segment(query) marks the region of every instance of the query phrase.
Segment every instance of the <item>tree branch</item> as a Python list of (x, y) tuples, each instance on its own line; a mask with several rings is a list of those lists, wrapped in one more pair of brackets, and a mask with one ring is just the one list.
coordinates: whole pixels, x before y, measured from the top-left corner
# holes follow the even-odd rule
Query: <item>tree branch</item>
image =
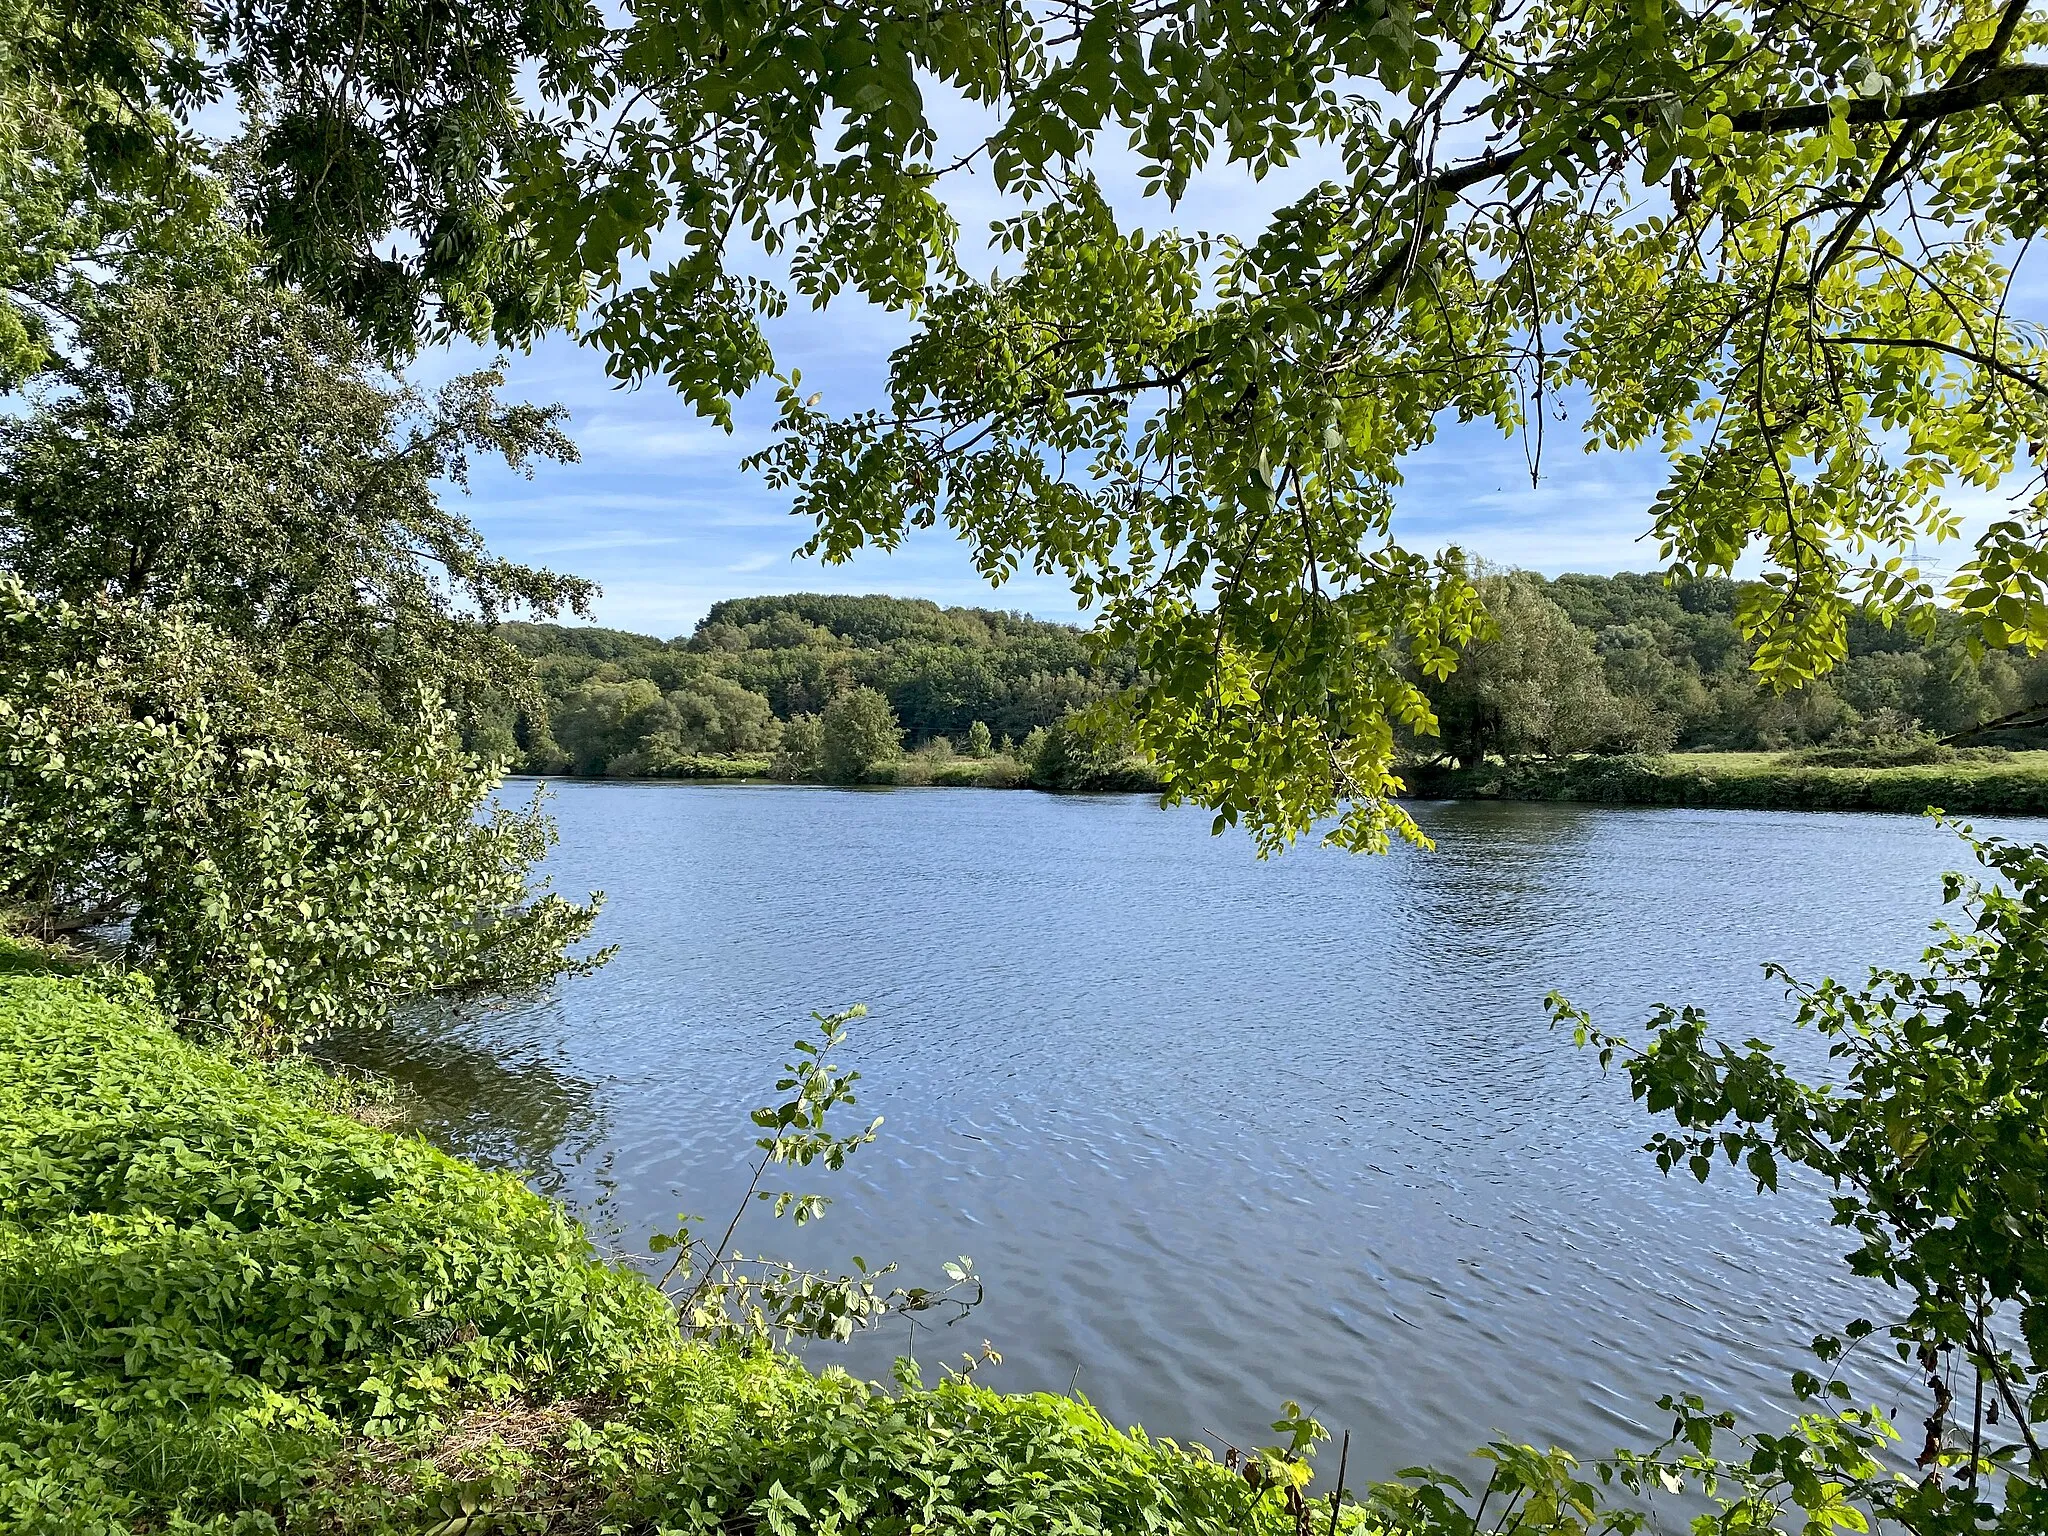
[(1865, 345), (1930, 350), (1971, 362), (2048, 398), (2048, 385), (2018, 368), (1995, 357), (1973, 349), (1931, 339), (1861, 335), (1823, 336), (1818, 338), (1823, 345)]
[[(1863, 98), (1851, 104), (1847, 115), (1852, 126), (1891, 123), (1918, 126), (1991, 105), (2048, 94), (2048, 64), (2001, 65), (1940, 88), (1906, 96)], [(1728, 115), (1734, 132), (1744, 134), (1803, 132), (1825, 129), (1833, 119), (1829, 102), (1749, 108)], [(1481, 183), (1507, 174), (1523, 161), (1527, 150), (1521, 146), (1489, 152), (1478, 159), (1442, 169), (1423, 182), (1425, 200), (1454, 196)], [(1426, 236), (1427, 220), (1418, 220), (1410, 236), (1347, 295), (1360, 303), (1377, 298), (1401, 276), (1413, 259), (1414, 249)]]
[[(1860, 99), (1850, 106), (1847, 117), (1853, 126), (1895, 122), (1909, 124), (1924, 123), (2005, 101), (2048, 94), (2048, 64), (2012, 64), (1991, 69), (1976, 77), (1921, 93), (1894, 98), (1877, 97)], [(1830, 103), (1822, 102), (1779, 107), (1757, 107), (1728, 115), (1736, 133), (1774, 133), (1818, 130), (1827, 127), (1831, 119)]]

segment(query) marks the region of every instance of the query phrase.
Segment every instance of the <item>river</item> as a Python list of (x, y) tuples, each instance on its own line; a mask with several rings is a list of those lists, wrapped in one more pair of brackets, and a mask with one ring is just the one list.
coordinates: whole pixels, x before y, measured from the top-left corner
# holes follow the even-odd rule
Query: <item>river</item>
[[(1778, 1404), (1812, 1334), (1882, 1302), (1846, 1283), (1817, 1191), (1760, 1196), (1739, 1176), (1663, 1178), (1640, 1147), (1652, 1128), (1615, 1079), (1548, 1025), (1541, 999), (1553, 986), (1627, 1032), (1661, 999), (1704, 1004), (1728, 1035), (1785, 1038), (1788, 1009), (1759, 966), (1773, 958), (1812, 978), (1912, 958), (1939, 908), (1938, 872), (1967, 860), (1953, 836), (1911, 817), (1463, 803), (1415, 808), (1436, 849), (1362, 858), (1306, 847), (1261, 863), (1241, 836), (1210, 837), (1207, 817), (1130, 796), (565, 783), (551, 801), (563, 835), (549, 868), (560, 889), (610, 893), (599, 936), (622, 947), (610, 967), (513, 1006), (408, 1024), (345, 1051), (397, 1074), (418, 1094), (418, 1129), (461, 1154), (520, 1170), (577, 1211), (606, 1250), (632, 1256), (680, 1210), (724, 1220), (744, 1185), (750, 1126), (810, 1009), (868, 1004), (840, 1060), (862, 1072), (860, 1113), (886, 1122), (843, 1173), (788, 1180), (836, 1197), (828, 1217), (792, 1237), (751, 1216), (740, 1244), (825, 1261), (897, 1259), (918, 1280), (954, 1254), (973, 1257), (989, 1298), (967, 1321), (907, 1338), (901, 1324), (818, 1358), (879, 1378), (906, 1346), (930, 1367), (990, 1340), (1005, 1358), (980, 1378), (1006, 1390), (1080, 1391), (1118, 1423), (1252, 1444), (1288, 1397), (1352, 1434), (1353, 1476), (1458, 1457), (1496, 1433), (1592, 1454), (1661, 1437), (1660, 1393), (1689, 1389), (1750, 1414)], [(1908, 1379), (1879, 1369), (1858, 1381), (1886, 1407), (1917, 1408)], [(2004, 834), (2048, 835), (2048, 823), (2004, 822)], [(1784, 1048), (1811, 1066), (1812, 1040)]]

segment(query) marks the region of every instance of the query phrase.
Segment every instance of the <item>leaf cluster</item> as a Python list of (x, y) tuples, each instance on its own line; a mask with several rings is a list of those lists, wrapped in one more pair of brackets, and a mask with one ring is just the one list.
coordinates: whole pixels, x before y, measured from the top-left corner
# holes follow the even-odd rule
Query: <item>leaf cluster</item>
[[(1642, 1048), (1600, 1030), (1562, 998), (1551, 999), (1552, 1015), (1608, 1063), (1620, 1060), (1639, 1101), (1675, 1125), (1648, 1144), (1661, 1167), (1708, 1179), (1718, 1163), (1742, 1167), (1761, 1191), (1777, 1189), (1785, 1165), (1800, 1168), (1829, 1188), (1834, 1224), (1855, 1240), (1847, 1265), (1900, 1295), (1901, 1311), (1881, 1329), (1901, 1358), (1920, 1367), (1933, 1399), (1918, 1460), (1922, 1481), (1896, 1485), (1873, 1470), (1856, 1476), (1855, 1497), (1916, 1530), (1971, 1529), (2037, 1517), (2048, 1462), (2037, 1427), (2048, 1418), (2048, 1387), (2037, 1364), (2048, 1350), (2048, 1209), (2041, 1196), (2048, 1183), (2048, 1034), (2041, 1011), (2048, 992), (2048, 858), (2035, 846), (1969, 836), (1990, 881), (1947, 876), (1944, 898), (1959, 905), (1965, 920), (1940, 923), (1918, 969), (1874, 969), (1865, 985), (1803, 984), (1775, 966), (1797, 1006), (1797, 1022), (1827, 1042), (1834, 1080), (1812, 1085), (1792, 1075), (1765, 1041), (1716, 1042), (1700, 1009), (1660, 1008)], [(1801, 1371), (1793, 1382), (1800, 1397), (1848, 1397), (1848, 1386), (1831, 1373), (1852, 1346), (1880, 1329), (1861, 1317), (1813, 1342), (1829, 1378)], [(1952, 1382), (1959, 1374), (1971, 1404), (1966, 1412)], [(1994, 1481), (2006, 1490), (2002, 1510), (1990, 1502)]]

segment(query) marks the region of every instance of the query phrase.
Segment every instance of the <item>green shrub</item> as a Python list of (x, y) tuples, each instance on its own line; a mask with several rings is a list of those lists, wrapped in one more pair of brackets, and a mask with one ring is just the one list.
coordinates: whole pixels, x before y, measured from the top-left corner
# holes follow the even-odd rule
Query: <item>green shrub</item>
[(598, 906), (569, 904), (531, 876), (555, 835), (537, 800), (525, 810), (493, 801), (500, 775), (465, 751), (453, 716), (422, 688), (405, 723), (371, 746), (307, 726), (290, 689), (207, 624), (129, 604), (41, 602), (0, 573), (0, 908), (20, 911), (50, 934), (126, 920), (128, 962), (150, 972), (169, 1014), (249, 1039), (297, 1040), (345, 1025), (377, 1025), (393, 1000), (430, 991), (516, 988), (600, 964), (602, 955), (570, 956), (594, 923)]
[(982, 773), (979, 781), (982, 787), (1003, 789), (1029, 787), (1029, 774), (1027, 768), (1008, 752), (1001, 752), (987, 759), (982, 765)]
[(1064, 721), (1054, 726), (1032, 731), (1021, 754), (1033, 786), (1056, 791), (1157, 791), (1161, 786), (1157, 775), (1148, 763), (1128, 755), (1119, 744), (1099, 742), (1079, 728), (1073, 720)]
[(932, 758), (924, 754), (912, 754), (876, 764), (856, 779), (845, 779), (840, 782), (866, 782), (904, 787), (921, 787), (933, 784), (938, 767)]
[[(649, 1396), (638, 1417), (642, 1457), (659, 1467), (632, 1480), (622, 1501), (628, 1527), (710, 1533), (755, 1526), (775, 1531), (1148, 1532), (1169, 1536), (1198, 1532), (1293, 1533), (1278, 1492), (1262, 1493), (1204, 1455), (1114, 1430), (1087, 1404), (1046, 1394), (1001, 1395), (956, 1377), (927, 1390), (899, 1366), (904, 1392), (895, 1396), (837, 1373), (769, 1372), (726, 1353), (690, 1354)], [(660, 1465), (658, 1446), (689, 1446), (689, 1455)], [(1326, 1509), (1315, 1529), (1328, 1530)]]
[(777, 754), (769, 771), (776, 778), (792, 782), (808, 781), (817, 778), (821, 770), (823, 755), (823, 730), (819, 718), (812, 714), (797, 714), (783, 725)]
[(829, 782), (850, 784), (865, 781), (879, 765), (894, 760), (900, 751), (902, 731), (886, 697), (872, 688), (857, 688), (837, 696), (826, 707), (821, 722), (820, 771)]
[(184, 1042), (150, 1010), (111, 1001), (81, 979), (0, 976), (0, 1379), (0, 1527), (11, 1531), (92, 1529), (277, 1505), (352, 1436), (391, 1436), (429, 1428), (465, 1394), (600, 1389), (630, 1360), (675, 1335), (667, 1304), (638, 1278), (595, 1262), (582, 1230), (518, 1182), (324, 1112), (270, 1080)]

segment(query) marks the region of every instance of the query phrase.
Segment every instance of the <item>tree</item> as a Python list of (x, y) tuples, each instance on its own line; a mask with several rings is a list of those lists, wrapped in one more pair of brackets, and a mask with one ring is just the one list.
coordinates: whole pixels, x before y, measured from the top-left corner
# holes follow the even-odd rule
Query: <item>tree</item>
[(127, 286), (101, 294), (79, 318), (73, 344), (31, 388), (27, 413), (0, 419), (0, 563), (40, 597), (189, 609), (307, 686), (309, 709), (341, 699), (352, 729), (367, 726), (387, 704), (407, 702), (422, 677), (479, 695), (522, 687), (530, 669), (491, 627), (508, 610), (586, 609), (592, 584), (493, 558), (468, 520), (440, 502), (438, 485), (465, 486), (472, 455), (487, 452), (528, 473), (537, 461), (575, 459), (557, 409), (496, 401), (497, 370), (457, 377), (430, 400), (387, 379), (336, 316), (291, 295), (239, 284), (233, 287)]
[(778, 751), (770, 771), (775, 777), (790, 781), (804, 781), (817, 778), (822, 770), (823, 756), (823, 733), (819, 716), (801, 712), (788, 720), (781, 730)]
[(673, 720), (657, 685), (645, 678), (620, 681), (594, 679), (581, 685), (565, 702), (552, 720), (552, 730), (578, 774), (602, 774), (614, 762), (634, 752), (650, 737), (672, 728)]
[(276, 1044), (346, 1023), (374, 1023), (393, 999), (428, 991), (524, 985), (595, 962), (568, 956), (597, 914), (528, 886), (528, 872), (553, 837), (545, 816), (490, 807), (500, 768), (465, 751), (462, 728), (533, 697), (525, 659), (493, 631), (498, 613), (583, 603), (589, 586), (491, 558), (468, 521), (440, 504), (436, 482), (463, 479), (470, 451), (492, 449), (518, 463), (567, 452), (551, 411), (496, 405), (490, 374), (458, 381), (429, 403), (379, 378), (350, 331), (302, 300), (258, 290), (115, 288), (100, 291), (76, 325), (59, 368), (0, 430), (0, 909), (48, 934), (125, 921), (131, 957), (186, 1022)]
[(1507, 759), (1532, 755), (1555, 756), (1644, 745), (1645, 721), (1612, 693), (1590, 637), (1529, 577), (1515, 574), (1484, 578), (1480, 584), (1491, 626), (1487, 635), (1469, 648), (1456, 673), (1426, 689), (1438, 718), (1442, 749), (1466, 762), (1478, 762), (1491, 753)]
[[(2048, 559), (2024, 448), (2048, 439), (2039, 331), (2007, 293), (2011, 262), (2044, 218), (2042, 23), (2018, 0), (1868, 7), (1532, 5), (1020, 3), (911, 12), (879, 0), (719, 11), (654, 0), (622, 14), (466, 0), (421, 14), (316, 13), (282, 0), (243, 0), (215, 11), (146, 10), (93, 48), (24, 51), (23, 76), (55, 87), (75, 117), (128, 96), (167, 122), (231, 87), (256, 104), (247, 175), (271, 269), (337, 301), (385, 347), (456, 331), (516, 340), (576, 314), (622, 380), (660, 376), (714, 420), (775, 368), (762, 325), (791, 295), (758, 277), (743, 235), (786, 260), (795, 295), (822, 303), (845, 291), (917, 314), (881, 410), (834, 416), (793, 376), (780, 378), (783, 434), (760, 461), (818, 526), (811, 550), (833, 560), (944, 518), (995, 580), (1026, 562), (1062, 574), (1144, 672), (1126, 712), (1172, 788), (1277, 843), (1339, 811), (1338, 840), (1363, 847), (1414, 829), (1386, 799), (1395, 727), (1428, 724), (1413, 674), (1444, 676), (1479, 615), (1461, 562), (1403, 551), (1392, 528), (1399, 465), (1452, 413), (1525, 433), (1537, 464), (1554, 402), (1582, 398), (1589, 446), (1662, 445), (1672, 476), (1649, 513), (1662, 550), (1690, 576), (1726, 574), (1753, 549), (1768, 572), (1739, 613), (1761, 675), (1789, 686), (1839, 661), (1849, 608), (1862, 602), (1926, 626), (1940, 593), (1911, 550), (1959, 528), (1939, 488), (2020, 486), (1945, 589), (1985, 642), (2048, 642)], [(1244, 243), (1128, 228), (1082, 167), (1106, 135), (1170, 203), (1218, 152), (1261, 173), (1320, 149), (1329, 171)], [(945, 198), (948, 176), (974, 165), (1011, 199), (997, 274), (971, 278)], [(988, 109), (983, 142), (942, 145), (927, 105), (934, 88)], [(123, 163), (79, 135), (81, 165)], [(644, 261), (662, 232), (674, 259)]]
[(714, 674), (705, 674), (668, 696), (667, 702), (674, 719), (677, 745), (683, 753), (739, 755), (771, 751), (777, 743), (779, 730), (768, 699), (737, 682)]
[(821, 723), (820, 772), (830, 783), (860, 783), (879, 764), (893, 759), (900, 750), (902, 733), (886, 697), (871, 688), (857, 688), (835, 698), (825, 709)]
[(985, 722), (978, 719), (971, 723), (966, 737), (965, 750), (967, 755), (974, 758), (984, 758), (990, 755), (992, 748), (991, 732)]

